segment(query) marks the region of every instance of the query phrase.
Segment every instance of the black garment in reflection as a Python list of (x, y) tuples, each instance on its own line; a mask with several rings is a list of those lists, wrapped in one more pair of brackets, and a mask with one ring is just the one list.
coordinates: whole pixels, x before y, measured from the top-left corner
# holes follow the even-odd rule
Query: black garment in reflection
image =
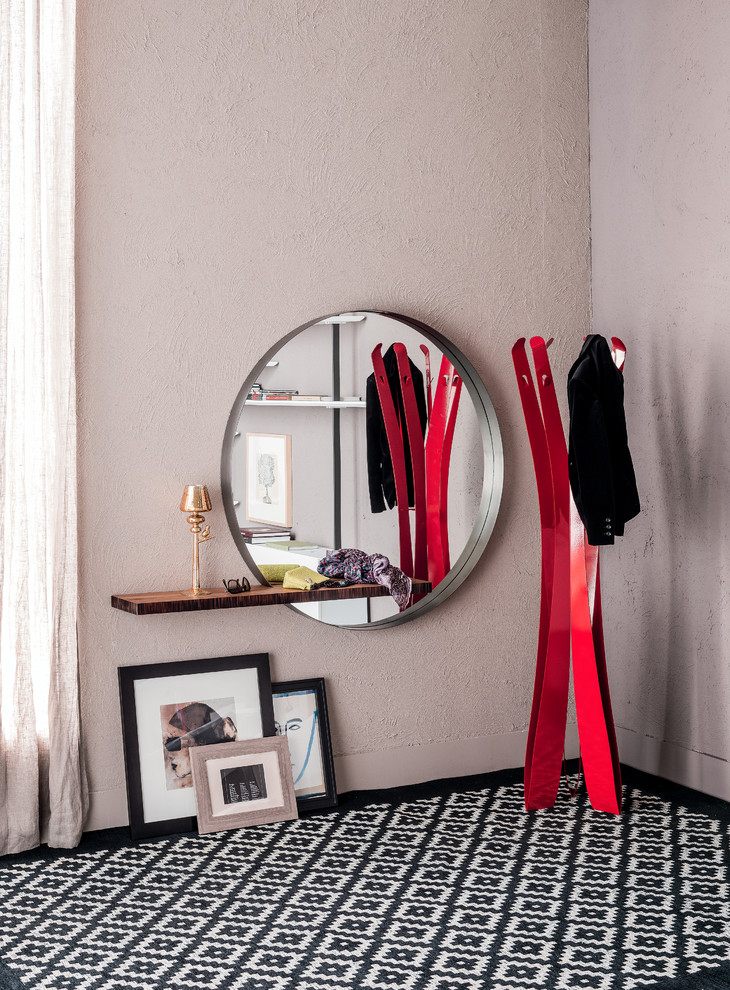
[[(397, 502), (392, 462), (374, 374), (370, 374), (366, 384), (366, 419), (368, 476), (371, 511), (375, 513), (385, 511), (386, 507), (393, 509)], [(414, 506), (413, 475), (410, 454), (410, 448), (396, 355), (392, 344), (382, 357), (403, 437), (409, 506)], [(423, 375), (409, 358), (409, 362), (421, 425), (421, 444), (425, 435), (427, 420), (427, 411)]]

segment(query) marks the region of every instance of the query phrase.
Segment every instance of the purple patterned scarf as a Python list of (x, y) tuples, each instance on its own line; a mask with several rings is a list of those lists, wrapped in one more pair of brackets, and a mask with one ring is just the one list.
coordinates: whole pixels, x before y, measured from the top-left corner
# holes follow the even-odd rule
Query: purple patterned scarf
[(319, 563), (317, 567), (318, 572), (331, 578), (342, 577), (349, 581), (360, 583), (377, 583), (388, 588), (400, 611), (404, 611), (408, 607), (412, 585), (411, 579), (398, 568), (391, 565), (387, 556), (376, 554), (369, 555), (359, 549), (342, 549), (327, 552), (326, 556)]

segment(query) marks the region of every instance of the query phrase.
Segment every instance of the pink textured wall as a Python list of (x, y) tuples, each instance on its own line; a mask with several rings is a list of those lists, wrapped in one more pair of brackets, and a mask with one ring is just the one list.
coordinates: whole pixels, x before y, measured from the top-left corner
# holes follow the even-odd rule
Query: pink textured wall
[[(92, 825), (116, 824), (126, 817), (116, 678), (117, 665), (269, 650), (274, 679), (327, 676), (341, 787), (372, 786), (521, 763), (531, 695), (539, 588), (536, 497), (509, 351), (516, 336), (546, 331), (560, 338), (551, 355), (558, 371), (566, 371), (586, 329), (588, 304), (586, 17), (585, 0), (437, 0), (373, 3), (369, 0), (258, 0), (242, 3), (122, 0), (110, 6), (80, 0), (78, 66), (78, 336), (80, 407), (81, 666), (84, 727), (92, 790)], [(226, 418), (238, 388), (257, 358), (280, 336), (318, 314), (349, 309), (381, 309), (411, 314), (449, 336), (473, 362), (490, 390), (503, 431), (507, 475), (502, 510), (488, 551), (466, 585), (435, 613), (395, 630), (350, 632), (319, 625), (283, 608), (137, 618), (110, 609), (110, 593), (182, 587), (189, 581), (189, 533), (177, 506), (184, 483), (206, 482), (215, 503), (209, 519), (217, 539), (201, 548), (203, 582), (214, 584), (243, 570), (220, 505), (219, 457)]]
[(594, 324), (597, 332), (622, 335), (627, 343), (626, 401), (630, 440), (643, 507), (618, 549), (604, 558), (606, 595), (614, 621), (607, 624), (607, 647), (613, 662), (614, 706), (622, 755), (635, 765), (730, 799), (730, 668), (728, 664), (730, 555), (730, 456), (728, 442), (730, 359), (730, 141), (728, 41), (730, 34), (730, 8), (724, 0), (592, 0), (590, 24), (591, 172)]

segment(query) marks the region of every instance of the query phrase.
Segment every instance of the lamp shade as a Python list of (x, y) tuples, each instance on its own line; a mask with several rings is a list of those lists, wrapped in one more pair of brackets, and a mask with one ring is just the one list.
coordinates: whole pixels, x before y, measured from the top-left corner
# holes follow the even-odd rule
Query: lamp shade
[(198, 512), (208, 512), (211, 508), (211, 500), (206, 486), (202, 485), (189, 485), (185, 487), (180, 504), (180, 511), (193, 513)]

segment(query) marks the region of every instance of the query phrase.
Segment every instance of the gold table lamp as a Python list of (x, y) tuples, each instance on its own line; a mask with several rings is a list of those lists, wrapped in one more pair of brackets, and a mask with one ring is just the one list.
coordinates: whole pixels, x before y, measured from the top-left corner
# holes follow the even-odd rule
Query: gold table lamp
[(204, 521), (204, 516), (200, 513), (211, 511), (211, 501), (206, 485), (187, 485), (185, 489), (179, 507), (181, 511), (192, 513), (188, 517), (187, 521), (191, 526), (193, 537), (192, 588), (184, 593), (193, 596), (211, 594), (211, 591), (201, 590), (199, 572), (199, 544), (215, 538), (210, 533), (210, 528), (209, 524), (201, 532), (201, 525)]

